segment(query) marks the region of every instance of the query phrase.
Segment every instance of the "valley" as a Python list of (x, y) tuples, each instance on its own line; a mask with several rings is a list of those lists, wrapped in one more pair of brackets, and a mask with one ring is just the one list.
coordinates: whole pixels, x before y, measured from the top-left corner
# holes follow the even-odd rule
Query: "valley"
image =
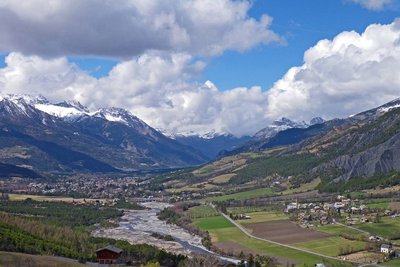
[[(262, 131), (253, 138), (227, 152), (221, 152), (215, 160), (199, 162), (197, 166), (160, 165), (156, 168), (120, 169), (117, 165), (97, 164), (95, 158), (74, 152), (68, 161), (55, 159), (72, 169), (61, 172), (49, 172), (39, 168), (33, 168), (41, 177), (28, 176), (22, 170), (14, 168), (15, 174), (0, 179), (3, 206), (0, 210), (15, 220), (26, 220), (26, 216), (40, 219), (41, 212), (25, 210), (31, 205), (70, 205), (73, 212), (80, 207), (101, 211), (108, 210), (102, 218), (92, 218), (82, 225), (83, 232), (75, 225), (62, 225), (80, 233), (87, 240), (85, 260), (93, 261), (93, 247), (108, 241), (130, 250), (130, 246), (149, 246), (156, 254), (158, 250), (168, 253), (166, 257), (175, 261), (203, 260), (207, 259), (240, 265), (253, 260), (271, 266), (313, 266), (318, 263), (328, 266), (395, 266), (400, 245), (400, 193), (398, 187), (400, 183), (397, 152), (400, 114), (398, 108), (387, 108), (398, 104), (397, 99), (381, 107), (360, 113), (346, 119), (329, 121), (317, 120), (317, 124), (288, 127), (279, 124)], [(3, 159), (11, 159), (6, 155), (24, 160), (37, 157), (29, 154), (29, 149), (18, 144), (3, 150)], [(85, 113), (84, 118), (95, 119), (119, 134), (121, 122), (107, 121), (107, 116), (99, 117)], [(48, 142), (46, 137), (38, 135), (30, 144), (51, 156), (52, 150)], [(150, 137), (160, 134), (144, 126)], [(76, 168), (78, 162), (74, 159), (83, 159), (83, 169)], [(390, 254), (381, 251), (384, 246), (389, 246)], [(56, 144), (57, 152), (64, 151), (61, 144)], [(132, 119), (128, 113), (123, 125)], [(30, 232), (35, 238), (42, 233)], [(6, 129), (7, 141), (12, 136)], [(64, 119), (54, 123), (70, 123)], [(13, 161), (5, 161), (8, 166), (12, 166)], [(71, 252), (68, 257), (79, 258)], [(138, 259), (136, 252), (129, 256)], [(17, 165), (25, 169), (32, 161), (26, 165)], [(49, 224), (59, 224), (56, 219)], [(91, 128), (91, 135), (98, 131)], [(87, 171), (93, 167), (99, 171)], [(15, 252), (27, 252), (14, 248)], [(4, 221), (6, 228), (10, 221)], [(60, 256), (66, 255), (56, 252)]]

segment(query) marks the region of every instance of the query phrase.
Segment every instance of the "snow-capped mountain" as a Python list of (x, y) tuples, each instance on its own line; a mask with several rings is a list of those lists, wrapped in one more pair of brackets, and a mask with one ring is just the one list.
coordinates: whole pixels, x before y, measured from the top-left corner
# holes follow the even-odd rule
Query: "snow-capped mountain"
[(169, 137), (173, 139), (178, 141), (183, 144), (194, 148), (199, 151), (204, 155), (210, 160), (215, 159), (218, 154), (222, 151), (227, 150), (231, 150), (238, 146), (240, 146), (252, 138), (248, 136), (237, 137), (232, 134), (222, 131), (217, 131), (214, 129), (210, 130), (196, 131), (183, 131), (178, 133), (174, 132), (172, 133), (161, 128), (160, 132)]
[(283, 117), (277, 120), (276, 120), (270, 125), (256, 133), (254, 136), (255, 139), (258, 140), (270, 138), (274, 136), (278, 133), (285, 130), (293, 128), (297, 128), (301, 129), (306, 128), (312, 125), (323, 123), (324, 121), (322, 118), (318, 117), (314, 118), (308, 123), (304, 121), (297, 121), (288, 119), (288, 118)]
[(369, 119), (378, 117), (388, 112), (397, 108), (400, 108), (400, 98), (398, 98), (391, 101), (380, 106), (363, 112), (350, 116), (350, 119), (355, 120), (369, 120)]
[(69, 100), (58, 103), (51, 103), (45, 98), (43, 96), (35, 97), (27, 95), (3, 95), (0, 99), (8, 100), (15, 104), (20, 109), (26, 110), (26, 106), (39, 110), (47, 114), (58, 118), (68, 122), (74, 122), (91, 118), (100, 118), (109, 122), (121, 123), (133, 128), (142, 129), (144, 134), (151, 134), (152, 132), (151, 127), (125, 109), (112, 107), (110, 108), (102, 108), (91, 113), (88, 108), (77, 101)]
[(213, 132), (203, 135), (199, 135), (195, 134), (189, 135), (175, 135), (173, 138), (183, 144), (190, 146), (201, 152), (211, 160), (215, 158), (221, 151), (234, 149), (234, 148), (244, 144), (246, 142), (252, 138), (248, 136), (237, 137), (231, 134), (224, 133), (220, 134)]
[(190, 130), (177, 132), (173, 131), (172, 132), (165, 129), (157, 129), (165, 135), (173, 139), (185, 137), (196, 137), (204, 139), (212, 139), (216, 137), (224, 136), (228, 136), (232, 134), (222, 131), (217, 131), (214, 129), (208, 130), (204, 130), (196, 131)]
[(72, 101), (66, 101), (59, 103), (51, 103), (43, 97), (35, 97), (24, 95), (2, 95), (0, 99), (0, 150), (4, 148), (8, 151), (18, 151), (22, 149), (24, 157), (20, 156), (22, 152), (13, 152), (3, 156), (0, 163), (9, 164), (17, 166), (28, 166), (39, 174), (59, 172), (65, 173), (86, 171), (97, 172), (116, 172), (132, 170), (147, 170), (191, 166), (203, 163), (208, 159), (202, 153), (165, 136), (126, 110), (117, 108), (105, 108), (92, 112), (78, 102)]

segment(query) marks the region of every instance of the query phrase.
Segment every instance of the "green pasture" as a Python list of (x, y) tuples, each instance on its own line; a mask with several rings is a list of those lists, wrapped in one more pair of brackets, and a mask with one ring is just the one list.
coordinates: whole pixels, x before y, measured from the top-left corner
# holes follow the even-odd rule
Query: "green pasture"
[(209, 206), (196, 206), (191, 208), (186, 212), (190, 218), (194, 219), (198, 218), (202, 218), (218, 216), (219, 214), (215, 209)]
[(385, 218), (381, 218), (381, 222), (379, 223), (370, 223), (358, 224), (353, 227), (366, 231), (374, 235), (383, 236), (381, 237), (392, 239), (400, 239), (400, 219), (399, 217), (395, 218), (387, 217), (383, 217)]
[(345, 252), (343, 251), (352, 252), (360, 251), (365, 249), (365, 242), (357, 241), (350, 240), (339, 237), (331, 237), (313, 240), (311, 241), (303, 242), (292, 244), (293, 246), (305, 249), (325, 255), (336, 257)]

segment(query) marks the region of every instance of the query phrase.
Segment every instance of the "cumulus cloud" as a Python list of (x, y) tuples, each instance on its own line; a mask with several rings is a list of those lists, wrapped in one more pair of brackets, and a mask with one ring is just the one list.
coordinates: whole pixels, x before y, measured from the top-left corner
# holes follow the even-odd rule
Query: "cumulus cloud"
[(145, 54), (135, 59), (123, 62), (115, 66), (106, 77), (96, 79), (69, 62), (66, 58), (46, 59), (36, 56), (24, 56), (18, 53), (11, 53), (6, 58), (6, 67), (0, 70), (0, 93), (15, 93), (42, 94), (54, 102), (69, 99), (77, 100), (93, 109), (113, 106), (126, 108), (155, 128), (166, 130), (170, 133), (179, 133), (191, 131), (202, 133), (213, 130), (220, 132), (229, 132), (237, 135), (252, 134), (264, 126), (267, 122), (265, 117), (267, 94), (258, 87), (248, 88), (237, 88), (227, 91), (219, 91), (211, 81), (200, 84), (191, 81), (200, 74), (205, 65), (202, 61), (195, 60), (189, 54), (176, 54), (168, 55), (155, 53)]
[(268, 117), (273, 118), (280, 116), (296, 117), (300, 119), (308, 119), (314, 116), (322, 116), (326, 118), (343, 117), (377, 106), (400, 96), (400, 20), (388, 25), (381, 25), (375, 24), (371, 25), (361, 34), (354, 32), (344, 32), (338, 35), (332, 40), (321, 40), (316, 45), (305, 52), (303, 65), (291, 68), (281, 80), (277, 81), (268, 93)]
[(236, 135), (252, 134), (273, 120), (282, 116), (306, 121), (315, 116), (321, 116), (325, 118), (344, 117), (382, 104), (400, 96), (400, 20), (387, 25), (372, 24), (361, 34), (354, 32), (344, 32), (338, 35), (332, 40), (322, 40), (304, 53), (304, 65), (292, 68), (268, 90), (263, 90), (259, 87), (245, 88), (235, 88), (222, 92), (210, 81), (203, 83), (194, 82), (202, 72), (206, 63), (187, 52), (172, 52), (149, 51), (132, 59), (123, 61), (115, 66), (106, 77), (97, 79), (70, 62), (64, 57), (48, 58), (40, 56), (28, 56), (13, 52), (6, 57), (6, 66), (0, 69), (0, 93), (17, 93), (42, 94), (52, 101), (60, 101), (68, 99), (78, 100), (92, 109), (115, 106), (126, 108), (155, 128), (164, 129), (174, 134), (187, 131), (204, 132), (212, 130), (230, 132)]
[(101, 1), (93, 0), (33, 0), (27, 1), (1, 0), (0, 5), (0, 51), (10, 51), (20, 52), (26, 55), (38, 55), (48, 57), (52, 57), (68, 55), (91, 55), (118, 58), (127, 58), (151, 51), (161, 51), (175, 53), (188, 53), (193, 55), (210, 56), (221, 54), (225, 50), (245, 51), (261, 44), (280, 41), (280, 37), (269, 29), (272, 19), (264, 13), (259, 20), (247, 16), (251, 5), (249, 1), (215, 0), (190, 1), (184, 0), (154, 0), (150, 1), (136, 0), (105, 0)]
[(394, 0), (349, 0), (352, 2), (359, 4), (365, 8), (376, 11), (381, 10), (388, 5), (394, 2)]

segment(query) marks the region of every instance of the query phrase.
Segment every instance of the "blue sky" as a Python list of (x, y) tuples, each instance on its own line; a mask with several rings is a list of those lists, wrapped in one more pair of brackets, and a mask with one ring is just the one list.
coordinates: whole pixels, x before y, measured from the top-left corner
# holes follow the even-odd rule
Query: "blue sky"
[(212, 80), (220, 89), (227, 89), (239, 86), (246, 86), (259, 85), (264, 89), (270, 88), (274, 82), (281, 78), (290, 67), (301, 65), (303, 61), (303, 55), (306, 50), (314, 45), (321, 39), (331, 39), (338, 34), (344, 31), (352, 31), (363, 32), (367, 26), (373, 23), (388, 24), (399, 16), (400, 12), (398, 4), (380, 11), (367, 10), (356, 4), (339, 0), (269, 0), (261, 1), (254, 1), (254, 5), (249, 14), (257, 18), (265, 12), (274, 18), (270, 28), (287, 39), (287, 45), (271, 45), (256, 48), (246, 53), (228, 52), (218, 58), (213, 59), (204, 72), (203, 78)]
[[(283, 76), (290, 67), (301, 65), (303, 61), (303, 55), (306, 50), (314, 45), (321, 39), (331, 39), (338, 34), (344, 31), (352, 31), (363, 32), (366, 27), (373, 23), (388, 24), (400, 15), (399, 3), (394, 3), (389, 7), (377, 11), (364, 8), (359, 5), (342, 0), (255, 0), (248, 16), (259, 19), (262, 14), (267, 14), (273, 18), (271, 29), (286, 39), (286, 44), (261, 45), (249, 51), (244, 52), (226, 51), (220, 56), (206, 59), (208, 64), (202, 74), (197, 78), (200, 82), (211, 80), (221, 90), (226, 90), (237, 87), (249, 87), (258, 85), (267, 90), (278, 80)], [(76, 57), (69, 57), (69, 60), (96, 77), (104, 77), (120, 60), (97, 57)]]
[(187, 132), (205, 133), (211, 131), (232, 133), (238, 136), (252, 134), (281, 117), (307, 121), (317, 116), (327, 119), (347, 116), (382, 104), (400, 96), (400, 19), (400, 0), (198, 0), (149, 0), (143, 1), (121, 0), (93, 0), (79, 1), (49, 0), (31, 0), (27, 2), (4, 0), (0, 5), (0, 50), (0, 93), (14, 93), (41, 94), (54, 102), (69, 99), (78, 101), (92, 109), (115, 106), (127, 109), (150, 125), (172, 134)]

